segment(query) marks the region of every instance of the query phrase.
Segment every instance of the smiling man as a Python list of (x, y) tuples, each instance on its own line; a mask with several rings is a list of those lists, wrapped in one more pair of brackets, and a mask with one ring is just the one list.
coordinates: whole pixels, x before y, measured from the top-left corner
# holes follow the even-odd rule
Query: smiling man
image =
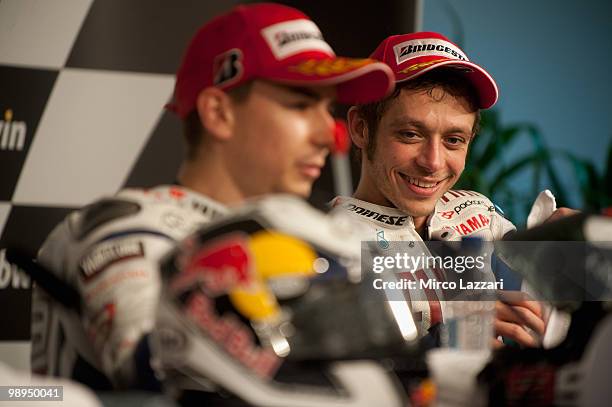
[[(370, 202), (398, 208), (412, 216), (415, 227), (421, 234), (424, 230), (426, 218), (430, 215), (437, 201), (456, 183), (464, 168), (469, 143), (474, 134), (478, 116), (474, 100), (462, 95), (471, 90), (459, 82), (461, 72), (440, 69), (427, 74), (417, 82), (408, 83), (398, 93), (394, 101), (385, 106), (381, 104), (383, 113), (378, 124), (361, 121), (360, 113), (366, 115), (367, 108), (351, 110), (352, 135), (359, 148), (365, 150), (365, 160), (362, 156), (362, 176), (354, 197)], [(365, 138), (371, 128), (373, 137)]]
[[(388, 64), (395, 73), (396, 89), (389, 97), (377, 102), (353, 106), (348, 113), (348, 127), (361, 161), (361, 177), (354, 197), (337, 197), (332, 205), (345, 208), (371, 230), (371, 240), (388, 241), (459, 240), (465, 236), (476, 236), (486, 240), (498, 240), (516, 227), (503, 217), (488, 198), (474, 191), (451, 190), (463, 172), (470, 143), (477, 133), (480, 119), (480, 110), (490, 108), (498, 99), (498, 90), (495, 81), (483, 68), (471, 62), (462, 50), (442, 35), (430, 31), (387, 37), (370, 56)], [(497, 303), (496, 333), (511, 338), (524, 345), (536, 345), (525, 326), (541, 334), (545, 328), (540, 307), (536, 303), (519, 299), (510, 303)], [(412, 289), (413, 310), (423, 334), (442, 321), (444, 304), (440, 302), (443, 293), (436, 289), (426, 289), (421, 292)], [(413, 274), (415, 279), (437, 279), (435, 270), (424, 269)]]
[(39, 253), (39, 262), (77, 290), (82, 299), (80, 314), (65, 309), (47, 295), (36, 295), (33, 307), (33, 369), (41, 373), (70, 377), (98, 389), (140, 386), (143, 378), (141, 367), (148, 364), (145, 339), (153, 327), (160, 286), (158, 262), (175, 244), (197, 228), (249, 198), (272, 193), (288, 193), (307, 198), (333, 143), (331, 104), (371, 102), (386, 96), (394, 87), (392, 71), (385, 64), (369, 59), (337, 58), (313, 21), (298, 10), (277, 4), (266, 3), (239, 6), (204, 25), (193, 37), (177, 74), (173, 101), (168, 107), (184, 121), (187, 155), (177, 177), (177, 185), (161, 186), (147, 190), (131, 189), (101, 200), (69, 215), (50, 235)]

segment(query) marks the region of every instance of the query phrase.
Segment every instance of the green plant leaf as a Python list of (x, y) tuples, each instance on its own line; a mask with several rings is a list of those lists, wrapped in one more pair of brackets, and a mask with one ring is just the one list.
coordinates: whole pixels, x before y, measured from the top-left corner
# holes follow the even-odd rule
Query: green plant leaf
[(548, 153), (544, 150), (540, 151), (537, 151), (534, 153), (529, 154), (518, 159), (510, 166), (499, 171), (492, 179), (491, 183), (493, 192), (496, 189), (498, 184), (503, 184), (510, 178), (517, 173), (524, 169), (528, 167), (536, 164), (537, 162), (548, 158)]
[[(568, 206), (568, 195), (565, 188), (559, 179), (557, 171), (553, 164), (552, 160), (556, 153), (548, 149), (540, 130), (536, 126), (527, 124), (523, 127), (531, 139), (536, 151), (542, 152), (547, 157), (538, 163), (540, 169), (542, 165), (550, 182), (550, 187), (556, 198), (557, 203), (561, 206)], [(535, 198), (541, 189), (542, 184), (539, 178), (537, 185), (534, 181), (533, 189), (532, 191)]]
[(548, 161), (546, 160), (535, 160), (533, 163), (533, 170), (531, 190), (531, 195), (535, 196), (539, 195), (541, 182), (543, 161)]
[(522, 128), (531, 139), (534, 147), (537, 151), (538, 150), (546, 149), (546, 144), (540, 130), (537, 126), (530, 124), (522, 124)]
[(562, 153), (569, 161), (572, 165), (576, 176), (583, 200), (584, 205), (586, 209), (595, 210), (601, 209), (602, 203), (600, 192), (602, 181), (597, 173), (597, 170), (594, 164), (581, 158), (580, 158), (569, 152)]
[(491, 140), (484, 150), (479, 159), (477, 164), (479, 168), (488, 168), (492, 163), (495, 160), (502, 156), (503, 152), (521, 132), (521, 126), (511, 126), (501, 131), (491, 134)]
[[(467, 189), (473, 189), (497, 199), (508, 208), (508, 214), (525, 213), (541, 189), (548, 187), (553, 191), (560, 206), (569, 206), (567, 187), (557, 172), (557, 160), (562, 159), (568, 162), (574, 171), (584, 203), (585, 209), (599, 209), (603, 206), (612, 205), (612, 142), (608, 148), (606, 165), (602, 174), (598, 173), (597, 168), (594, 164), (565, 151), (556, 151), (548, 148), (546, 141), (538, 127), (530, 123), (520, 123), (502, 127), (499, 114), (496, 110), (482, 111), (482, 125), (478, 135), (471, 143), (464, 173), (456, 187)], [(509, 163), (505, 158), (509, 148), (519, 142), (524, 144), (531, 145), (531, 151)], [(511, 182), (516, 175), (526, 171), (532, 177), (526, 191), (520, 190)]]
[(544, 164), (548, 178), (550, 182), (552, 191), (556, 198), (557, 204), (560, 206), (569, 206), (568, 202), (567, 193), (566, 189), (560, 181), (556, 170), (553, 166), (551, 160), (545, 160)]

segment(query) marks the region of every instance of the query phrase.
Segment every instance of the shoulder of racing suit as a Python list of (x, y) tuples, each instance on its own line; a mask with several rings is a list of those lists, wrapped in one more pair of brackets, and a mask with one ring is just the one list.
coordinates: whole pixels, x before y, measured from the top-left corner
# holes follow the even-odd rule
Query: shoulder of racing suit
[[(67, 277), (66, 273), (73, 274), (76, 266), (87, 275), (94, 271), (96, 261), (90, 261), (86, 258), (88, 254), (98, 252), (97, 263), (107, 263), (139, 255), (144, 256), (142, 243), (138, 243), (135, 237), (146, 240), (151, 239), (155, 240), (164, 239), (171, 241), (179, 240), (216, 216), (227, 211), (222, 205), (208, 198), (178, 186), (161, 186), (150, 189), (125, 189), (111, 197), (106, 197), (69, 214), (50, 234), (41, 248), (38, 257), (41, 263), (60, 275)], [(122, 248), (112, 247), (116, 243)]]
[(463, 190), (448, 190), (437, 202), (433, 211), (428, 220), (428, 235), (430, 239), (441, 240), (460, 240), (465, 236), (478, 237), (488, 241), (500, 240), (508, 233), (516, 230), (515, 226), (507, 219), (503, 215), (489, 198), (475, 191)]
[[(114, 379), (120, 376), (117, 372), (143, 333), (149, 330), (153, 320), (159, 282), (157, 263), (175, 244), (200, 226), (227, 211), (221, 204), (179, 186), (161, 186), (149, 190), (125, 189), (112, 197), (104, 198), (70, 214), (51, 233), (39, 251), (38, 261), (80, 292), (83, 302), (82, 315), (76, 316), (58, 309), (58, 322), (63, 328), (48, 327), (36, 323), (33, 318), (32, 331), (41, 337), (57, 338), (52, 340), (33, 340), (32, 368), (58, 375), (83, 379), (73, 372), (77, 369), (66, 343), (90, 365)], [(41, 297), (33, 302), (33, 310), (51, 321), (51, 311), (56, 308), (51, 298)], [(133, 374), (120, 372), (128, 378)]]

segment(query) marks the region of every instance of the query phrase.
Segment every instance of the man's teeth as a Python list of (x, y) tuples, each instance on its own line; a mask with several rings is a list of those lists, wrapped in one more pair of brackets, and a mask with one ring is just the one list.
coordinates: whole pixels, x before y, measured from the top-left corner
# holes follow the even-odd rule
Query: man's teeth
[(431, 188), (435, 187), (438, 183), (437, 182), (431, 183), (422, 181), (417, 178), (407, 176), (408, 180), (411, 184), (412, 184), (416, 185), (420, 187), (427, 188)]

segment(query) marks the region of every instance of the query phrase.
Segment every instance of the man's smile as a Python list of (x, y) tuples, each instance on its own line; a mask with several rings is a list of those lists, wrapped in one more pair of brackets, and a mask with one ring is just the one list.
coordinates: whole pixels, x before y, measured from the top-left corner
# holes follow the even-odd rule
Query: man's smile
[(402, 173), (398, 173), (406, 186), (407, 186), (409, 190), (418, 195), (426, 197), (434, 195), (439, 189), (442, 183), (450, 177), (446, 177), (440, 180), (430, 179), (410, 176)]

